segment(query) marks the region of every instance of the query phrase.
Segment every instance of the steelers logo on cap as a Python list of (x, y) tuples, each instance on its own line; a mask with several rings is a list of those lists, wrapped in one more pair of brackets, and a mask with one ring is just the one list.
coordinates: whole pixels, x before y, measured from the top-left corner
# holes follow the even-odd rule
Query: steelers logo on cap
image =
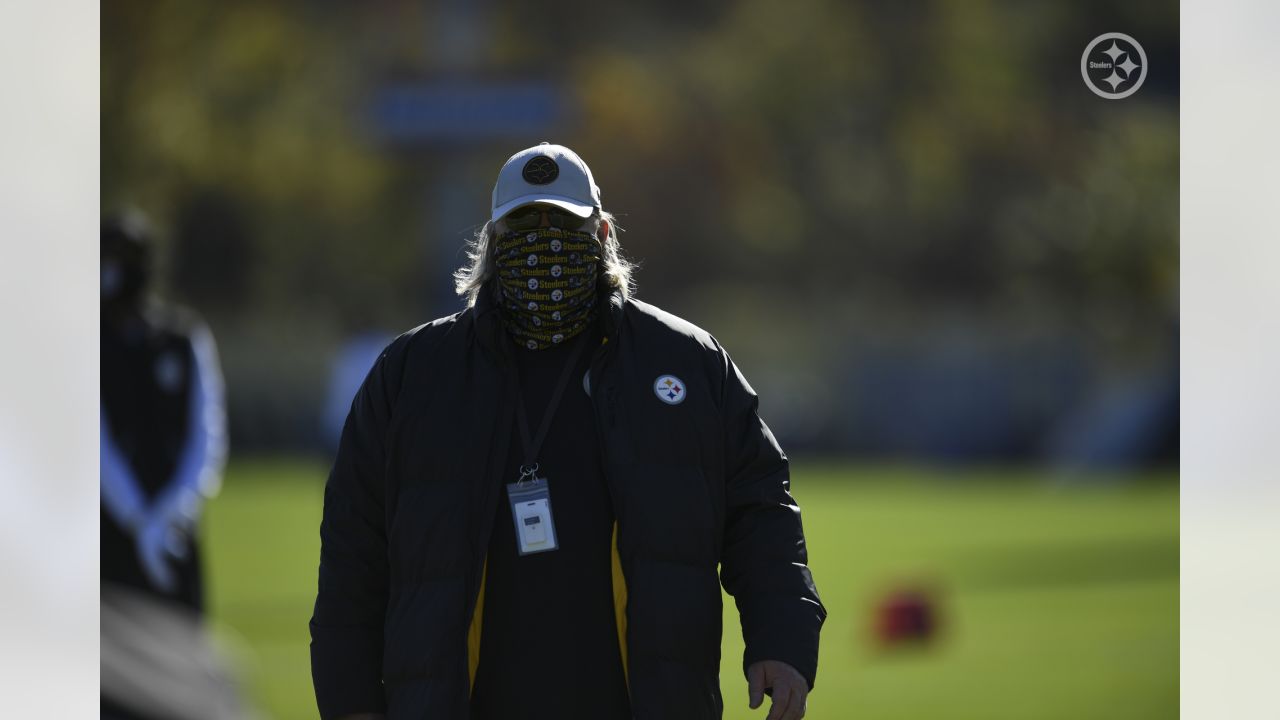
[(539, 155), (532, 158), (526, 163), (522, 171), (522, 176), (525, 181), (533, 185), (544, 185), (552, 183), (558, 177), (559, 169), (554, 160), (546, 156)]

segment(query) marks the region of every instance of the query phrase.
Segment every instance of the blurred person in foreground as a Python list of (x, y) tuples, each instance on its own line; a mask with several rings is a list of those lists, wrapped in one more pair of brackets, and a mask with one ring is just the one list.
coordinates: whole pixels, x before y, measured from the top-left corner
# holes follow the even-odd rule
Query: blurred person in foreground
[[(104, 218), (100, 237), (101, 329), (100, 362), (101, 382), (100, 409), (101, 577), (102, 589), (150, 600), (158, 607), (180, 608), (192, 616), (203, 611), (203, 593), (196, 524), (203, 502), (218, 490), (227, 449), (222, 376), (210, 330), (189, 311), (160, 303), (148, 295), (154, 241), (147, 220), (135, 210)], [(145, 717), (117, 705), (104, 686), (103, 717)]]
[(719, 343), (708, 332), (632, 296), (632, 265), (622, 258), (616, 229), (586, 164), (568, 148), (544, 143), (517, 153), (500, 169), (489, 218), (472, 243), (469, 265), (457, 273), (457, 290), (469, 300), (466, 309), (405, 333), (386, 348), (355, 397), (325, 493), (318, 595), (311, 624), (313, 681), (322, 718), (521, 718), (673, 720), (722, 717), (719, 672), (722, 616), (720, 584), (736, 599), (746, 645), (743, 665), (753, 709), (771, 693), (770, 720), (801, 718), (816, 674), (819, 632), (826, 615), (809, 570), (799, 510), (789, 491), (788, 459), (757, 414), (757, 396)]

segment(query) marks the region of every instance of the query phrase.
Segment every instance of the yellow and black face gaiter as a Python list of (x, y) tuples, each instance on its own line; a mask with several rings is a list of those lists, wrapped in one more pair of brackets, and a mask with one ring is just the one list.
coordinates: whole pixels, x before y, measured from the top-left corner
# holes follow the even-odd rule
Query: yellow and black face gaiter
[(577, 335), (587, 328), (596, 306), (598, 268), (601, 257), (598, 240), (590, 233), (549, 227), (509, 232), (496, 238), (495, 260), (501, 292), (504, 323), (515, 341), (529, 349), (535, 350), (557, 345)]

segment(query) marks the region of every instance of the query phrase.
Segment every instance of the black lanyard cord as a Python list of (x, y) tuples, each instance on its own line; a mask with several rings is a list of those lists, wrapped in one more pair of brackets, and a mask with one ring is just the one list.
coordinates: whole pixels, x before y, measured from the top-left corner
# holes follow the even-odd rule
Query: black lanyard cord
[(535, 460), (548, 431), (552, 420), (558, 407), (569, 378), (573, 373), (590, 332), (585, 330), (576, 343), (558, 379), (552, 396), (548, 404), (536, 436), (531, 438), (526, 408), (514, 360), (509, 364), (508, 369), (516, 395), (518, 425), (525, 453), (525, 461), (521, 468), (522, 477), (536, 470)]

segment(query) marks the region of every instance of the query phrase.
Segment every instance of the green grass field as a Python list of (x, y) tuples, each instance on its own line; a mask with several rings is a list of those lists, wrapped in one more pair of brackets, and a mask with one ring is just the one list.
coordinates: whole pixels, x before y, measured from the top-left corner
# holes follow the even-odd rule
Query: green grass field
[[(1126, 482), (1050, 482), (1022, 473), (963, 473), (802, 464), (793, 466), (793, 490), (802, 507), (813, 571), (829, 615), (823, 634), (819, 676), (806, 716), (817, 720), (946, 719), (1114, 719), (1176, 718), (1178, 714), (1178, 496), (1173, 478)], [(242, 462), (231, 465), (222, 494), (209, 505), (204, 526), (211, 615), (247, 647), (244, 669), (253, 695), (266, 713), (277, 719), (316, 717), (310, 681), (307, 623), (314, 599), (325, 466), (307, 461)], [(938, 595), (944, 622), (940, 639), (930, 646), (887, 651), (873, 644), (872, 607), (883, 593), (901, 583), (927, 585)], [(736, 612), (727, 596), (722, 681), (727, 719), (764, 718), (765, 710), (748, 711)]]

